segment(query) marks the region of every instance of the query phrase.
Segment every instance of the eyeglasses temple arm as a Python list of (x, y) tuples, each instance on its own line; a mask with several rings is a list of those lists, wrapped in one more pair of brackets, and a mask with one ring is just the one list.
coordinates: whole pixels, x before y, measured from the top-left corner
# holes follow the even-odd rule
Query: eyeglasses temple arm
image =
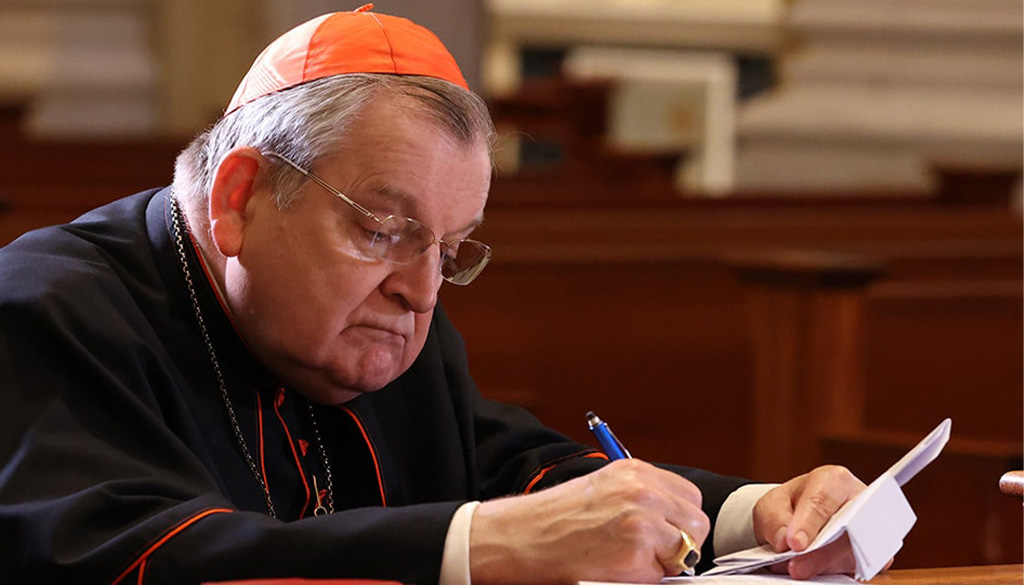
[(307, 179), (311, 180), (343, 200), (365, 216), (380, 222), (380, 220), (371, 212), (356, 202), (350, 199), (344, 194), (309, 171), (303, 168), (286, 157), (276, 153), (265, 153), (265, 155), (279, 159), (287, 164), (297, 171), (304, 175)]

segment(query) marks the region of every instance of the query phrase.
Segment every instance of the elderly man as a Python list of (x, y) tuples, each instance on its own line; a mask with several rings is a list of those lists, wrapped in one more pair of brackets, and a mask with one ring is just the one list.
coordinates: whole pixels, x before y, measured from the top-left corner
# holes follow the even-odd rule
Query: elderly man
[[(834, 511), (864, 486), (842, 468), (822, 468), (780, 486), (760, 486), (694, 469), (656, 466), (635, 460), (608, 462), (603, 454), (546, 429), (524, 411), (480, 398), (469, 376), (461, 340), (437, 301), (443, 282), (466, 286), (485, 268), (491, 250), (470, 237), (483, 218), (490, 180), (493, 130), (484, 105), (467, 87), (455, 63), (436, 36), (406, 20), (362, 10), (322, 16), (289, 32), (266, 49), (243, 81), (225, 115), (180, 155), (172, 187), (124, 198), (67, 224), (30, 233), (0, 251), (0, 380), (4, 409), (0, 440), (0, 582), (183, 583), (274, 576), (371, 578), (420, 583), (571, 583), (581, 579), (652, 581), (681, 572), (696, 556), (688, 544), (703, 545), (703, 567), (717, 554), (762, 542), (781, 550), (802, 550)], [(780, 567), (799, 577), (854, 568), (848, 544), (838, 543)]]

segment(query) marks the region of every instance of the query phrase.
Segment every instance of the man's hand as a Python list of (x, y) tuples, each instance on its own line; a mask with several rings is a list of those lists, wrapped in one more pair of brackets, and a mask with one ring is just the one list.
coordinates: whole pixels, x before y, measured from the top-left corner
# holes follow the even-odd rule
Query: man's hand
[(574, 583), (580, 580), (613, 580), (639, 582), (657, 582), (664, 576), (679, 572), (675, 562), (681, 547), (680, 529), (686, 531), (699, 547), (710, 531), (709, 520), (701, 508), (701, 495), (697, 487), (679, 476), (635, 459), (615, 461), (596, 472), (531, 495), (510, 497), (481, 503), (474, 516), (470, 540), (471, 579), (474, 584), (529, 583)]
[[(770, 545), (776, 552), (805, 550), (825, 524), (840, 507), (867, 487), (846, 468), (837, 466), (824, 466), (793, 479), (765, 494), (755, 505), (753, 513), (755, 535), (760, 543)], [(773, 567), (773, 571), (787, 574), (796, 579), (808, 579), (820, 574), (853, 573), (856, 567), (849, 539), (845, 536), (820, 549)]]

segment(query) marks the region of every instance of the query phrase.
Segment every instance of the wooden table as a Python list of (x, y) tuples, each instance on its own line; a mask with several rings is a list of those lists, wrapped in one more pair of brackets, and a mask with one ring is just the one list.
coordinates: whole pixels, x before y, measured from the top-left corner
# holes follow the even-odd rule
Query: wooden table
[(891, 570), (878, 576), (868, 583), (879, 585), (1021, 585), (1024, 581), (1024, 565), (1000, 565), (965, 567)]

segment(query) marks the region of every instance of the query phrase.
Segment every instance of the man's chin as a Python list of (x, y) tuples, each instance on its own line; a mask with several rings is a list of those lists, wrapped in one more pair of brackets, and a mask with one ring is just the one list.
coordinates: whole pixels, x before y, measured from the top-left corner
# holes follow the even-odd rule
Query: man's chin
[(327, 405), (332, 406), (340, 406), (362, 395), (368, 393), (354, 390), (339, 390), (330, 394)]
[(374, 392), (384, 387), (397, 376), (387, 372), (378, 372), (373, 375), (364, 375), (357, 377), (342, 377), (322, 370), (315, 375), (306, 376), (304, 380), (296, 379), (292, 381), (291, 387), (312, 402), (323, 405), (336, 406), (354, 399), (362, 395)]
[(325, 388), (323, 393), (328, 399), (330, 404), (338, 405), (362, 395), (375, 392), (383, 388), (399, 377), (401, 371), (391, 368), (384, 371), (364, 374), (356, 379), (343, 379), (335, 380), (329, 388)]
[(295, 389), (308, 400), (314, 403), (326, 406), (338, 406), (350, 401), (362, 395), (375, 391), (374, 389), (370, 389), (364, 390), (346, 387), (329, 386), (312, 389), (300, 388)]
[(357, 363), (337, 364), (332, 367), (323, 365), (315, 368), (307, 368), (304, 373), (305, 383), (296, 384), (305, 388), (301, 393), (314, 402), (327, 405), (338, 405), (364, 394), (375, 392), (383, 388), (395, 380), (411, 366), (412, 360), (406, 365), (401, 356), (389, 351), (364, 352)]

